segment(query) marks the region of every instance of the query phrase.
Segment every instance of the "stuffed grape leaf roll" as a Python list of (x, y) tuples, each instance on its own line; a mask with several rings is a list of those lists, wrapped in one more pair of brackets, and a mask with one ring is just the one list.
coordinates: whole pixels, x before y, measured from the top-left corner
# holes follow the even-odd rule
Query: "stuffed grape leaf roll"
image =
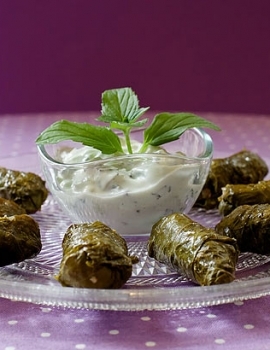
[(250, 252), (262, 254), (270, 254), (270, 204), (256, 204), (254, 205), (243, 205), (238, 207), (225, 217), (216, 225), (215, 230), (219, 234), (236, 239), (240, 252)]
[(59, 273), (56, 277), (63, 286), (69, 286), (81, 288), (95, 288), (114, 289), (122, 287), (132, 274), (132, 264), (136, 262), (136, 258), (128, 255), (128, 248), (125, 240), (115, 231), (101, 222), (97, 221), (92, 223), (72, 224), (67, 230), (63, 239), (62, 245), (63, 251), (63, 256), (61, 261)]
[(11, 200), (24, 208), (27, 214), (32, 214), (39, 210), (46, 199), (48, 195), (48, 191), (45, 186), (45, 182), (36, 174), (29, 172), (21, 172), (16, 170), (12, 170), (1, 167), (0, 170), (0, 197)]
[(18, 205), (14, 202), (10, 200), (0, 197), (0, 217), (5, 216), (11, 216), (15, 215), (26, 214), (26, 213), (25, 209)]
[(266, 181), (260, 181), (255, 184), (228, 184), (222, 188), (222, 194), (219, 198), (219, 206), (218, 208), (220, 213), (225, 216), (231, 212), (237, 207), (243, 205), (266, 204), (266, 203), (270, 204), (270, 180)]
[(148, 252), (149, 256), (175, 269), (178, 273), (186, 275), (190, 279), (197, 284), (204, 286), (217, 284), (228, 283), (235, 279), (235, 271), (239, 253), (235, 239), (223, 236), (218, 234), (211, 228), (206, 228), (194, 221), (184, 214), (176, 213), (162, 218), (153, 226), (148, 243)]
[(219, 202), (218, 198), (222, 195), (222, 188), (229, 184), (243, 184), (256, 183), (264, 179), (268, 172), (268, 167), (264, 160), (258, 155), (248, 150), (243, 150), (228, 157), (217, 159), (213, 159), (211, 164), (209, 173), (204, 186), (194, 206), (210, 209), (218, 208)]
[(42, 247), (39, 225), (33, 218), (25, 214), (20, 214), (22, 215), (6, 216), (0, 217), (0, 266), (8, 265), (13, 263), (17, 263), (27, 259), (35, 257), (40, 251)]

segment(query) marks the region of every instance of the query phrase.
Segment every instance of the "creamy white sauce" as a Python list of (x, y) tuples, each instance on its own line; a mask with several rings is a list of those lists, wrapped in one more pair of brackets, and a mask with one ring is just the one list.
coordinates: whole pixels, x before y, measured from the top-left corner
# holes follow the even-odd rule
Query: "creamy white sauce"
[[(148, 234), (151, 230), (153, 224), (164, 216), (176, 212), (188, 211), (199, 194), (202, 186), (198, 179), (200, 170), (198, 164), (180, 164), (177, 159), (168, 163), (166, 158), (157, 159), (155, 163), (146, 158), (135, 161), (133, 159), (125, 169), (119, 161), (119, 167), (113, 165), (109, 171), (103, 171), (102, 167), (97, 166), (90, 171), (85, 168), (74, 170), (59, 170), (56, 174), (57, 190), (51, 189), (62, 203), (69, 213), (73, 212), (73, 220), (77, 222), (95, 221), (99, 220), (116, 230), (120, 234), (124, 235), (139, 234)], [(111, 156), (105, 155), (99, 151), (89, 147), (83, 147), (79, 149), (64, 150), (58, 154), (58, 160), (69, 164), (101, 159), (111, 158)], [(153, 147), (147, 152), (166, 153), (162, 148)], [(133, 141), (132, 146), (135, 152), (140, 148), (140, 143)]]

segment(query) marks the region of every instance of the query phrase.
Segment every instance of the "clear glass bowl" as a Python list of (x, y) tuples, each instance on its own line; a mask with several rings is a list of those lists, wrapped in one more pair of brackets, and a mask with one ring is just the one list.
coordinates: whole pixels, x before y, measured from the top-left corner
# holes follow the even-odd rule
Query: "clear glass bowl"
[[(164, 216), (176, 212), (188, 213), (194, 204), (204, 184), (208, 174), (213, 151), (213, 145), (210, 136), (205, 132), (199, 129), (194, 128), (186, 131), (178, 140), (166, 145), (161, 153), (128, 154), (123, 156), (109, 157), (105, 159), (68, 164), (59, 160), (59, 154), (65, 149), (70, 149), (82, 147), (76, 143), (66, 142), (38, 146), (42, 169), (47, 187), (60, 206), (73, 222), (101, 221), (114, 229), (120, 234), (124, 236), (149, 234), (154, 223)], [(132, 138), (138, 141), (142, 139), (143, 130), (132, 133)]]

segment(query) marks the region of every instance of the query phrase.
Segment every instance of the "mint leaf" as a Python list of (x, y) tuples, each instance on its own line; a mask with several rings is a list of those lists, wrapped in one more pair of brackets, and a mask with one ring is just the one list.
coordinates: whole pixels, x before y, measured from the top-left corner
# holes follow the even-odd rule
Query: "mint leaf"
[(189, 113), (163, 113), (156, 115), (153, 121), (149, 127), (145, 129), (144, 134), (144, 140), (143, 145), (141, 150), (142, 154), (148, 145), (158, 146), (178, 139), (187, 129), (195, 127), (202, 128), (202, 127), (209, 128), (216, 130), (220, 130), (220, 128), (214, 124), (196, 115)]
[(87, 123), (81, 123), (73, 122), (65, 120), (61, 120), (54, 123), (41, 133), (36, 140), (36, 144), (57, 143), (66, 140), (70, 140), (81, 143), (84, 145), (93, 147), (97, 149), (106, 154), (112, 154), (118, 152), (124, 153), (123, 151), (119, 137), (110, 129), (106, 127), (97, 126)]
[(136, 95), (131, 88), (122, 88), (118, 89), (114, 89), (103, 92), (102, 97), (102, 115), (97, 120), (109, 123), (113, 121), (128, 123), (135, 121), (143, 114), (149, 109), (149, 107), (143, 108), (139, 108), (139, 103), (138, 99)]

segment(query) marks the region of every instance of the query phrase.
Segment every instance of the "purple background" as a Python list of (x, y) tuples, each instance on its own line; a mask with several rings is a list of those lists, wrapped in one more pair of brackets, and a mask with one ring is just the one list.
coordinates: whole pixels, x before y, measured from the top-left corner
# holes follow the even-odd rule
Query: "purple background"
[(102, 90), (116, 87), (131, 86), (138, 94), (142, 106), (150, 106), (152, 110), (204, 111), (270, 114), (270, 0), (264, 0), (135, 0), (73, 0), (0, 0), (0, 113), (44, 112), (49, 111), (74, 111), (99, 110)]

